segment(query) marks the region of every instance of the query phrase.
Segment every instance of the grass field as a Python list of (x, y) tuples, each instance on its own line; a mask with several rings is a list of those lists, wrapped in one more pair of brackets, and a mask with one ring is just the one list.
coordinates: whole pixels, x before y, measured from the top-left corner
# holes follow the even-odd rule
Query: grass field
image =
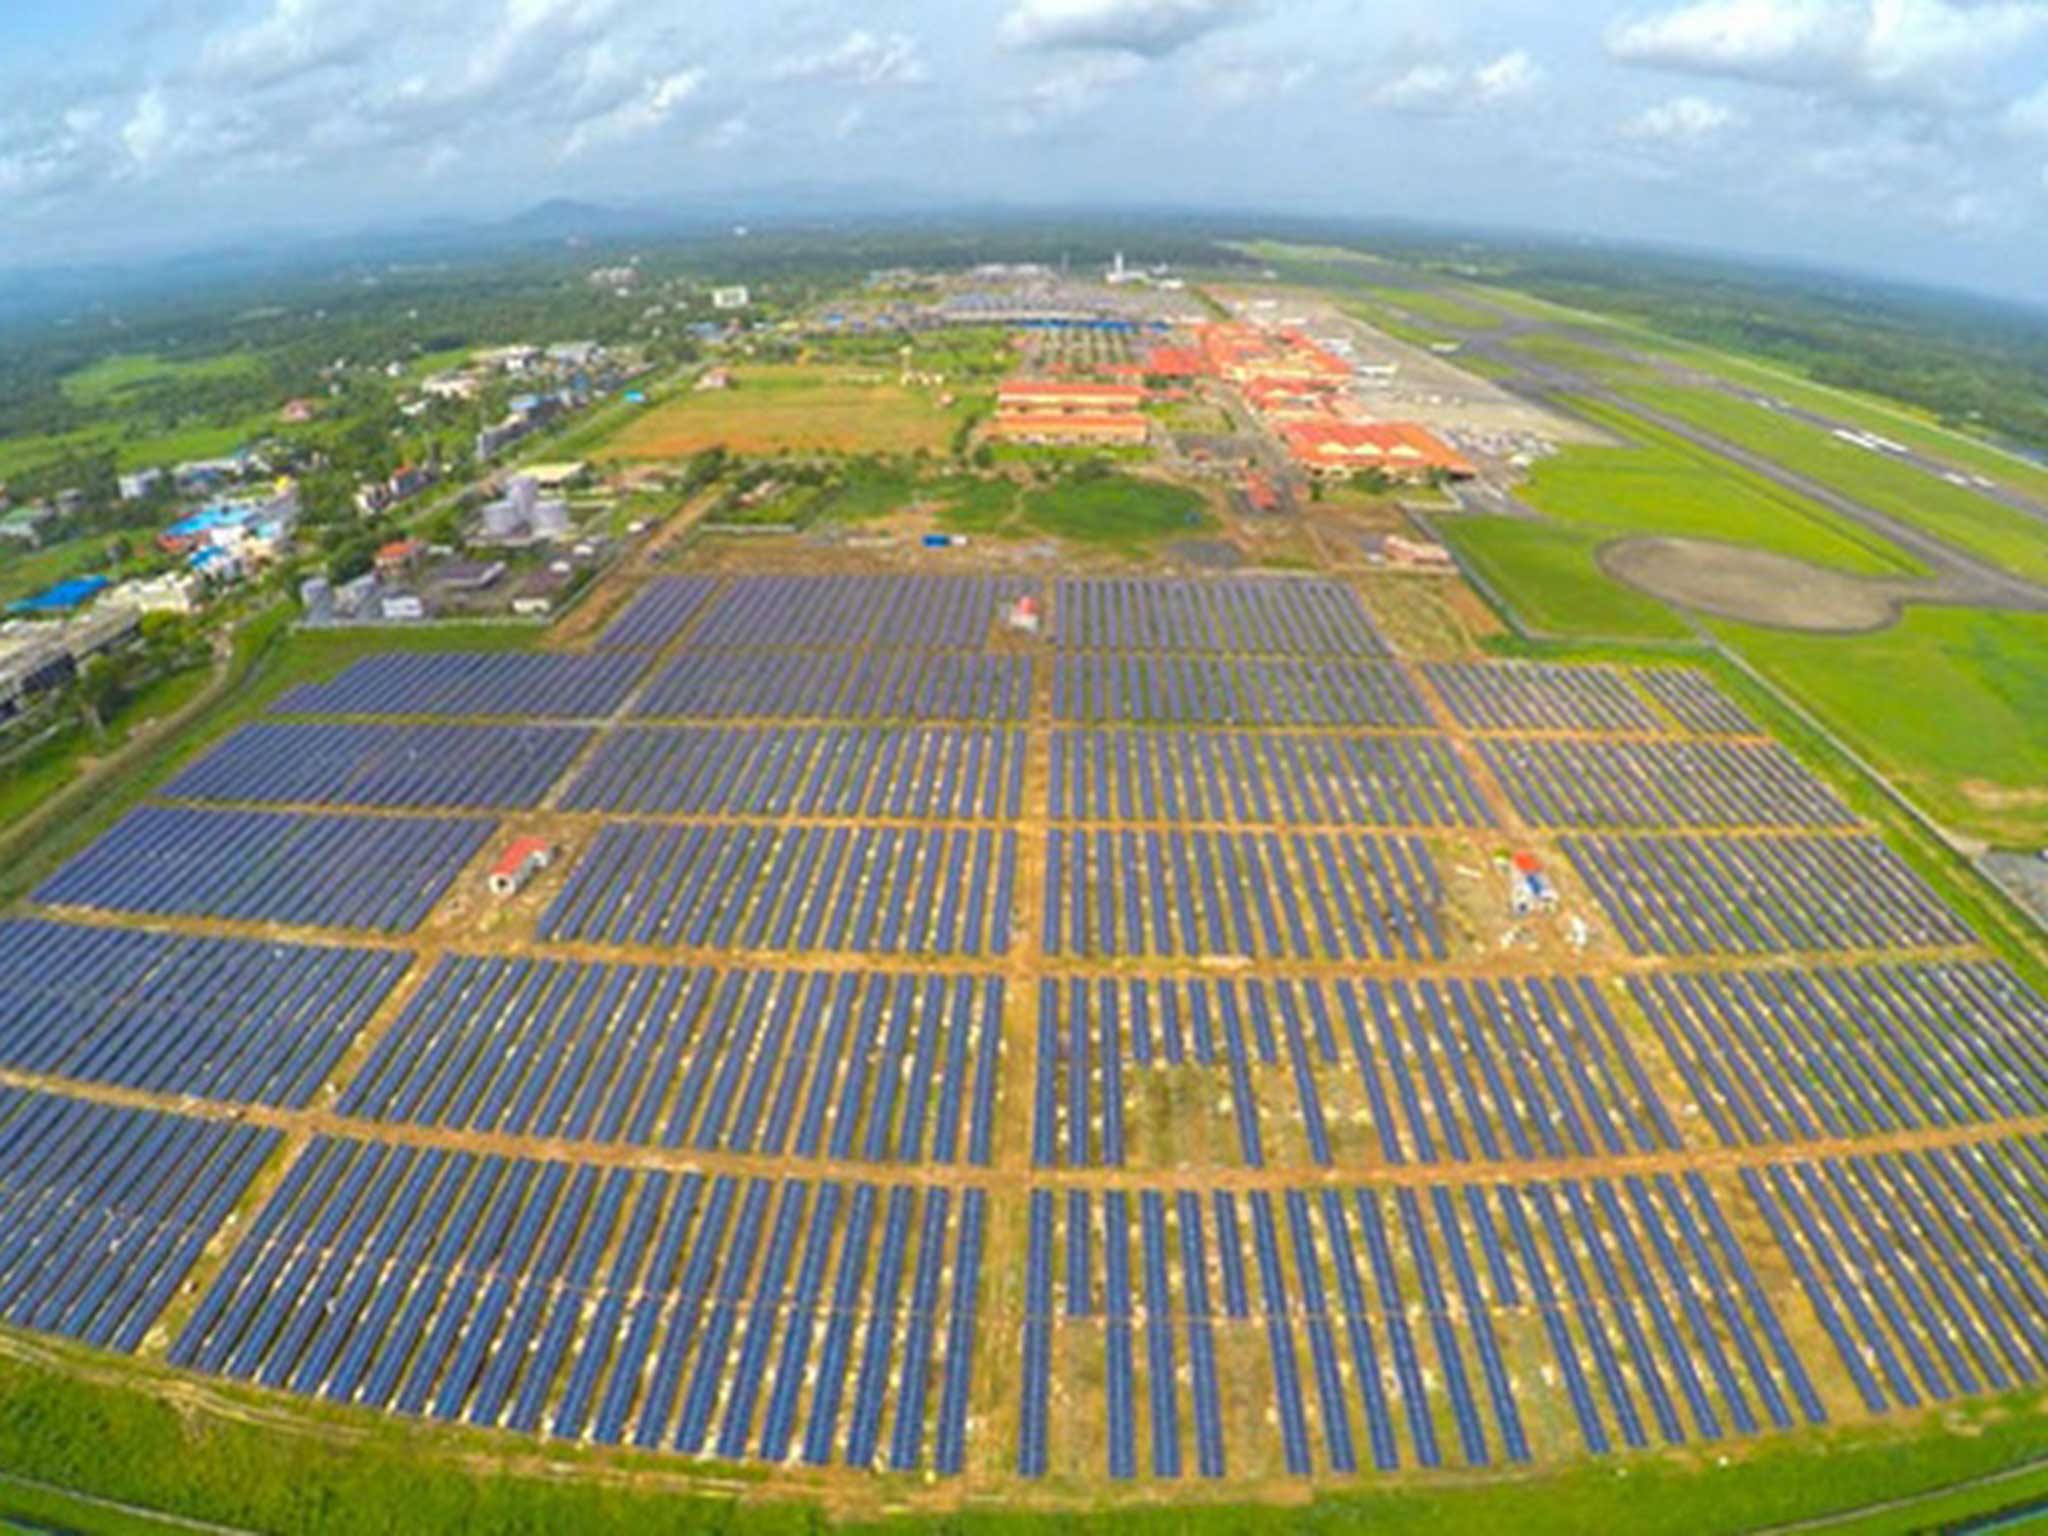
[(942, 481), (931, 488), (931, 494), (941, 502), (937, 516), (940, 526), (950, 532), (987, 535), (1011, 532), (1018, 514), (1018, 493), (1014, 482), (1000, 478), (985, 479), (961, 476)]
[(957, 409), (942, 409), (929, 394), (888, 382), (867, 384), (848, 372), (781, 364), (736, 369), (734, 390), (685, 393), (643, 411), (596, 450), (604, 456), (628, 460), (680, 459), (719, 445), (740, 456), (785, 453), (936, 453), (947, 449), (958, 421)]
[(25, 550), (11, 543), (0, 548), (0, 605), (38, 592), (57, 582), (99, 569), (112, 535), (94, 535), (65, 541), (38, 550)]
[(1446, 517), (1436, 524), (1451, 545), (1495, 587), (1526, 623), (1555, 636), (1656, 641), (1684, 639), (1691, 633), (1664, 605), (1609, 578), (1596, 564), (1596, 550), (1612, 536), (1599, 530), (1551, 522), (1500, 518)]
[(1823, 430), (1713, 391), (1645, 386), (1628, 390), (1633, 398), (1835, 488), (1876, 509), (1923, 528), (1955, 546), (2036, 581), (2048, 581), (2048, 530), (2037, 520), (1887, 456), (1842, 441)]
[(1033, 531), (1055, 535), (1079, 544), (1139, 554), (1158, 540), (1189, 535), (1213, 525), (1200, 496), (1182, 487), (1124, 476), (1110, 475), (1094, 478), (1079, 478), (1030, 492), (1024, 497), (1023, 522)]
[(1459, 330), (1482, 331), (1496, 329), (1501, 322), (1500, 317), (1489, 311), (1434, 290), (1370, 286), (1370, 292), (1381, 302), (1402, 309), (1418, 320)]
[(1768, 482), (1634, 418), (1587, 402), (1571, 402), (1573, 408), (1631, 442), (1623, 448), (1573, 446), (1539, 463), (1522, 494), (1525, 502), (1550, 516), (1617, 537), (1631, 533), (1708, 538), (1747, 544), (1776, 553), (1863, 575), (1907, 575), (1918, 569), (1906, 555), (1826, 508), (1779, 490)]
[(2048, 616), (1914, 608), (1892, 629), (1869, 635), (1812, 637), (1718, 622), (1713, 629), (1953, 829), (2011, 846), (2048, 845)]
[(252, 353), (236, 352), (191, 361), (167, 360), (152, 354), (117, 354), (66, 375), (60, 384), (64, 394), (74, 402), (87, 407), (118, 405), (123, 395), (161, 384), (252, 374), (264, 367), (264, 359)]

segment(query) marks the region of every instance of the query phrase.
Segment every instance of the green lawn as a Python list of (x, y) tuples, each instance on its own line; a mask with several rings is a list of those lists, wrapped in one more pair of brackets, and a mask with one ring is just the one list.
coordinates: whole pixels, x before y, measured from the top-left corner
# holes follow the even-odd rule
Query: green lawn
[(39, 550), (29, 550), (12, 543), (0, 545), (0, 605), (34, 594), (57, 582), (101, 569), (105, 550), (113, 535), (92, 535), (63, 541)]
[(170, 360), (151, 354), (116, 354), (64, 376), (60, 388), (74, 403), (90, 407), (117, 405), (123, 395), (160, 384), (251, 374), (265, 366), (262, 357), (248, 352), (233, 352), (196, 360)]
[(1024, 500), (1024, 522), (1032, 529), (1083, 544), (1137, 553), (1160, 539), (1192, 534), (1213, 525), (1200, 495), (1181, 487), (1116, 474), (1093, 478), (1076, 478), (1028, 493)]
[(2001, 567), (2040, 581), (2048, 581), (2048, 531), (2035, 519), (1878, 452), (1851, 445), (1821, 429), (1710, 390), (1644, 386), (1627, 389), (1629, 396), (1819, 481)]
[(1908, 575), (1920, 569), (1909, 557), (1847, 519), (1630, 416), (1591, 403), (1573, 401), (1572, 408), (1630, 441), (1627, 448), (1572, 446), (1538, 464), (1522, 494), (1525, 502), (1552, 517), (1619, 536), (1630, 533), (1707, 538), (1736, 542), (1862, 575)]
[(928, 493), (941, 502), (937, 515), (940, 526), (950, 532), (986, 535), (1011, 532), (1018, 512), (1018, 494), (1016, 485), (1007, 479), (958, 476), (939, 482)]
[(1425, 289), (1412, 289), (1370, 285), (1370, 292), (1383, 303), (1398, 307), (1419, 320), (1456, 330), (1479, 331), (1497, 329), (1501, 323), (1500, 315), (1459, 300), (1446, 293)]
[(1692, 632), (1661, 603), (1609, 578), (1596, 564), (1596, 550), (1612, 536), (1602, 531), (1546, 521), (1460, 516), (1440, 518), (1436, 525), (1455, 550), (1497, 590), (1527, 624), (1550, 635), (1580, 638), (1661, 641), (1687, 639)]
[(1802, 635), (1719, 622), (1713, 628), (1948, 826), (1962, 832), (2020, 848), (2048, 845), (2048, 616), (1911, 607), (1895, 628), (1854, 637)]

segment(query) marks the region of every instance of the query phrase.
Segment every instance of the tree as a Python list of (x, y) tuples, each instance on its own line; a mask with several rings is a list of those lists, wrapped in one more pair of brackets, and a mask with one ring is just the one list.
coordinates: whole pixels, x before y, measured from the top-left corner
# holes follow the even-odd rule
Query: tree
[(76, 682), (76, 695), (82, 712), (95, 734), (104, 734), (106, 722), (119, 707), (125, 695), (133, 663), (128, 652), (94, 656), (88, 660)]

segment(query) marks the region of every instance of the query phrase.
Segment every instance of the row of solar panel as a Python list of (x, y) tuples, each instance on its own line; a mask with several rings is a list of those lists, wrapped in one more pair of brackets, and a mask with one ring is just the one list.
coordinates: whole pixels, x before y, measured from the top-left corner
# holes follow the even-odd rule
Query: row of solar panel
[(618, 710), (650, 664), (646, 656), (627, 654), (459, 653), (386, 653), (360, 659), (331, 681), (301, 685), (282, 696), (271, 708), (280, 714), (450, 716), (577, 719), (606, 717)]
[(1852, 825), (1857, 819), (1837, 795), (1776, 744), (1742, 745), (1721, 741), (1589, 741), (1564, 738), (1486, 738), (1478, 749), (1523, 819), (1534, 825), (1577, 827), (1826, 827)]
[(0, 1087), (0, 1321), (123, 1351), (137, 1349), (278, 1140), (277, 1132)]
[(691, 638), (692, 648), (781, 647), (846, 648), (865, 646), (969, 650), (984, 648), (1008, 603), (1037, 590), (1037, 584), (1024, 578), (989, 576), (798, 576), (771, 575), (734, 579)]
[(568, 1439), (739, 1458), (958, 1472), (963, 1464), (985, 1199), (981, 1192), (611, 1170), (320, 1138), (290, 1170), (175, 1343), (176, 1364), (341, 1402)]
[(718, 589), (719, 579), (714, 576), (695, 574), (660, 577), (648, 582), (603, 632), (597, 643), (597, 650), (662, 649), (677, 639)]
[(1742, 1176), (1867, 1407), (1876, 1411), (2042, 1380), (2048, 1368), (2048, 1148), (2039, 1136), (1746, 1170)]
[(243, 728), (172, 780), (161, 793), (170, 799), (384, 807), (522, 809), (538, 805), (591, 739), (589, 730), (565, 727), (258, 723)]
[(854, 654), (813, 649), (776, 652), (692, 650), (671, 661), (637, 701), (634, 713), (649, 718), (784, 718), (996, 721), (1025, 719), (1030, 711), (1033, 676), (1032, 658), (1006, 655), (893, 652)]
[(1442, 960), (1448, 952), (1440, 917), (1445, 895), (1433, 861), (1421, 838), (1360, 835), (1125, 831), (1051, 832), (1045, 880), (1047, 955), (1088, 957), (1237, 955), (1285, 959)]
[(202, 915), (250, 921), (408, 932), (419, 924), (495, 831), (494, 821), (473, 818), (325, 815), (144, 806), (131, 811), (100, 839), (67, 863), (34, 893), (38, 902), (163, 915)]
[(1758, 735), (1762, 728), (1706, 674), (1694, 668), (1622, 668), (1519, 662), (1428, 663), (1425, 670), (1458, 723), (1477, 731), (1563, 731), (1587, 733), (1663, 732), (1670, 729), (1628, 685), (1631, 678), (1686, 731), (1703, 735)]
[(1056, 718), (1083, 722), (1176, 723), (1227, 726), (1329, 726), (1426, 728), (1434, 722), (1401, 668), (1390, 662), (1287, 658), (1259, 659), (1168, 654), (1062, 654), (1055, 663), (1052, 706)]
[(782, 728), (635, 728), (609, 735), (563, 798), (564, 809), (631, 814), (737, 814), (741, 815), (1011, 820), (1022, 814), (1025, 741), (1021, 731), (813, 726)]
[(1054, 636), (1064, 649), (1189, 651), (1276, 655), (1382, 655), (1387, 652), (1353, 591), (1337, 582), (1317, 579), (1189, 581), (1166, 581), (1137, 578), (1068, 578), (1057, 583)]
[(543, 941), (784, 950), (792, 948), (976, 956), (1008, 952), (1017, 855), (1014, 832), (885, 828), (608, 824), (580, 859), (567, 885), (539, 921)]
[(153, 1092), (294, 1107), (304, 1107), (406, 970), (411, 958), (402, 953), (266, 943), (19, 920), (0, 922), (0, 1063), (18, 1070)]
[(2048, 1112), (2048, 1005), (2002, 963), (1686, 974), (1630, 978), (1630, 988), (1720, 1139), (1727, 1146), (1865, 1135), (2038, 1116)]
[(493, 1134), (807, 1158), (915, 1163), (989, 1163), (1004, 992), (1001, 979), (642, 968), (500, 958), (450, 957), (439, 963), (341, 1099), (341, 1112), (364, 1118)]
[(1635, 954), (1681, 955), (1953, 946), (1973, 942), (1969, 929), (1902, 860), (1875, 837), (1761, 836), (1742, 838), (1566, 836), (1559, 841), (1572, 864)]
[[(1048, 1190), (1031, 1195), (1020, 1388), (1019, 1471), (1034, 1478), (1054, 1470), (1053, 1368), (1055, 1333), (1101, 1340), (1101, 1400), (1077, 1396), (1076, 1384), (1098, 1379), (1092, 1362), (1064, 1381), (1059, 1470), (1138, 1475), (1141, 1429), (1153, 1476), (1183, 1476), (1182, 1401), (1191, 1400), (1198, 1472), (1223, 1477), (1234, 1454), (1264, 1465), (1272, 1447), (1241, 1443), (1277, 1424), (1281, 1464), (1293, 1475), (1357, 1470), (1362, 1446), (1374, 1467), (1443, 1466), (1451, 1442), (1462, 1466), (1531, 1459), (1517, 1370), (1524, 1321), (1533, 1310), (1551, 1347), (1542, 1386), (1562, 1380), (1585, 1448), (1597, 1453), (1658, 1438), (1673, 1444), (1825, 1419), (1825, 1409), (1757, 1275), (1702, 1177), (1669, 1178), (1395, 1190), (1391, 1203), (1371, 1189), (1284, 1192), (1285, 1249), (1271, 1193), (1137, 1193), (1143, 1308), (1131, 1285), (1131, 1197), (1070, 1190), (1063, 1213)], [(1260, 1324), (1266, 1337), (1265, 1371), (1233, 1347), (1233, 1335)], [(1223, 1393), (1216, 1361), (1225, 1353), (1240, 1366)], [(1055, 1309), (1055, 1266), (1061, 1254), (1064, 1306)], [(1301, 1343), (1306, 1340), (1313, 1394), (1304, 1390)], [(1133, 1345), (1138, 1326), (1147, 1337), (1142, 1371)], [(1175, 1354), (1183, 1339), (1192, 1369), (1183, 1376)]]
[(1223, 1138), (1202, 1138), (1213, 1094), (1186, 1094), (1171, 1115), (1144, 1115), (1140, 1136), (1157, 1134), (1161, 1145), (1133, 1147), (1128, 1098), (1148, 1091), (1148, 1073), (1186, 1066), (1227, 1071), (1238, 1158), (1251, 1167), (1265, 1167), (1271, 1131), (1261, 1109), (1254, 1071), (1287, 1065), (1305, 1154), (1279, 1159), (1328, 1166), (1580, 1158), (1682, 1148), (1678, 1129), (1605, 1001), (1589, 980), (1336, 982), (1120, 981), (1041, 982), (1033, 1138), (1035, 1166), (1165, 1166), (1228, 1160)]
[(1054, 732), (1050, 743), (1051, 811), (1053, 819), (1408, 826), (1487, 826), (1495, 819), (1447, 742), (1439, 737), (1392, 735), (1309, 735), (1085, 730)]

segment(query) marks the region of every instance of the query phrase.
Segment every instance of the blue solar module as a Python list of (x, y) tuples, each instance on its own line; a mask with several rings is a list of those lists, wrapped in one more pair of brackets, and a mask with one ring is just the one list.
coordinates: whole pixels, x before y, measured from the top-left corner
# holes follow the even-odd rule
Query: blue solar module
[(595, 647), (600, 651), (643, 648), (660, 649), (674, 641), (709, 601), (718, 588), (718, 578), (705, 574), (660, 577), (648, 582), (600, 636)]
[(419, 716), (430, 717), (592, 718), (609, 716), (622, 704), (649, 664), (646, 655), (584, 655), (497, 652), (489, 653), (389, 653), (363, 658), (330, 682), (301, 685), (279, 698), (270, 711), (278, 714)]
[[(809, 1406), (808, 1456), (832, 1460), (843, 1387), (852, 1387), (847, 1458), (864, 1466), (880, 1453), (883, 1427), (892, 1426), (887, 1458), (902, 1470), (960, 1471), (985, 1199), (979, 1191), (889, 1189), (877, 1264), (869, 1266), (868, 1229), (879, 1191), (861, 1185), (848, 1207), (841, 1185), (613, 1170), (316, 1137), (254, 1219), (171, 1350), (179, 1365), (408, 1414), (549, 1433), (555, 1438), (660, 1447), (782, 1460)], [(809, 1362), (835, 1239), (840, 1254), (818, 1371)], [(927, 1450), (928, 1386), (943, 1373), (935, 1450)], [(7, 1139), (16, 1097), (0, 1091), (0, 1143)], [(273, 1138), (223, 1127), (204, 1128), (270, 1145)], [(857, 1334), (861, 1367), (848, 1381)], [(0, 1201), (15, 1186), (0, 1172)]]
[(1504, 738), (1481, 739), (1477, 749), (1524, 819), (1533, 825), (1576, 828), (1839, 827), (1853, 825), (1857, 818), (1834, 792), (1776, 743), (1736, 744), (1720, 741), (1607, 741), (1566, 738)]
[(1363, 825), (1435, 827), (1491, 824), (1493, 818), (1460, 761), (1442, 738), (1414, 735), (1307, 735), (1231, 732), (1064, 730), (1052, 736), (1052, 817), (1058, 821), (1180, 821), (1349, 827)]
[(1024, 719), (1029, 714), (1033, 673), (1032, 658), (1009, 655), (898, 651), (851, 653), (820, 651), (723, 651), (692, 648), (666, 666), (635, 705), (641, 717), (685, 719), (955, 720), (977, 722)]
[(1826, 1138), (2039, 1116), (2048, 1105), (2048, 1004), (2009, 968), (1993, 962), (1638, 976), (1630, 988), (1725, 1146)]
[(588, 730), (563, 727), (258, 723), (243, 728), (171, 781), (161, 792), (167, 799), (386, 808), (522, 809), (536, 807), (590, 739)]
[(1655, 701), (1674, 716), (1682, 727), (1695, 733), (1731, 735), (1760, 734), (1762, 729), (1742, 707), (1729, 698), (1712, 678), (1695, 668), (1636, 668), (1632, 676)]
[(1036, 583), (1021, 578), (981, 576), (830, 576), (774, 575), (736, 578), (729, 584), (692, 638), (694, 648), (812, 647), (817, 648), (866, 646), (971, 650), (986, 646), (1008, 605), (1036, 590)]
[[(420, 987), (341, 1099), (343, 1112), (368, 1119), (567, 1140), (816, 1156), (827, 1150), (876, 1162), (956, 1161), (958, 1135), (924, 1136), (922, 1127), (964, 1101), (977, 1103), (993, 1091), (993, 1058), (982, 1042), (1000, 1029), (1001, 985), (986, 978), (712, 971), (451, 956)], [(887, 1037), (899, 1042), (878, 1091), (821, 1099), (789, 1143), (804, 1087), (861, 1081), (868, 1056)], [(913, 1024), (924, 1036), (910, 1071), (903, 1064)], [(986, 1146), (970, 1139), (969, 1157), (985, 1162)]]
[(1064, 649), (1210, 651), (1276, 655), (1383, 655), (1387, 651), (1354, 591), (1336, 581), (1286, 577), (1192, 581), (1131, 578), (1070, 578), (1059, 581), (1055, 596), (1055, 637)]
[(0, 1087), (0, 1320), (29, 1330), (62, 1335), (128, 1353), (138, 1347), (192, 1266), (280, 1140), (279, 1133), (218, 1121), (92, 1103)]
[(93, 845), (69, 861), (34, 893), (40, 903), (164, 915), (198, 915), (265, 923), (338, 927), (402, 933), (415, 929), (496, 829), (494, 821), (466, 818), (404, 818), (143, 807), (131, 811)]
[(1459, 724), (1477, 731), (1657, 732), (1666, 729), (1661, 720), (1630, 687), (1622, 670), (1598, 666), (1567, 666), (1528, 662), (1426, 663), (1424, 670)]
[(1952, 946), (1974, 942), (1970, 930), (1902, 860), (1875, 837), (1760, 835), (1752, 837), (1567, 837), (1559, 840), (1573, 866), (1621, 932), (1632, 953), (1662, 955), (1745, 954)]
[(27, 920), (0, 921), (0, 1063), (27, 1072), (143, 1090), (294, 1107), (305, 1105), (411, 962), (403, 953), (190, 937)]
[(1424, 728), (1433, 723), (1422, 700), (1400, 667), (1392, 662), (1285, 657), (1062, 653), (1055, 663), (1053, 696), (1054, 716), (1062, 721), (1230, 726), (1327, 726)]
[(653, 727), (623, 729), (607, 736), (562, 799), (564, 809), (634, 815), (706, 814), (968, 820), (1008, 819), (1021, 815), (1019, 765), (1026, 749), (1021, 731), (812, 726), (775, 728)]
[[(899, 954), (977, 955), (1006, 953), (1010, 943), (1005, 873), (1014, 853), (1015, 834), (907, 827), (782, 827), (696, 824), (606, 826), (579, 860), (565, 888), (539, 921), (544, 941), (689, 948), (787, 948)], [(763, 873), (794, 867), (795, 874), (783, 880), (763, 880)]]

